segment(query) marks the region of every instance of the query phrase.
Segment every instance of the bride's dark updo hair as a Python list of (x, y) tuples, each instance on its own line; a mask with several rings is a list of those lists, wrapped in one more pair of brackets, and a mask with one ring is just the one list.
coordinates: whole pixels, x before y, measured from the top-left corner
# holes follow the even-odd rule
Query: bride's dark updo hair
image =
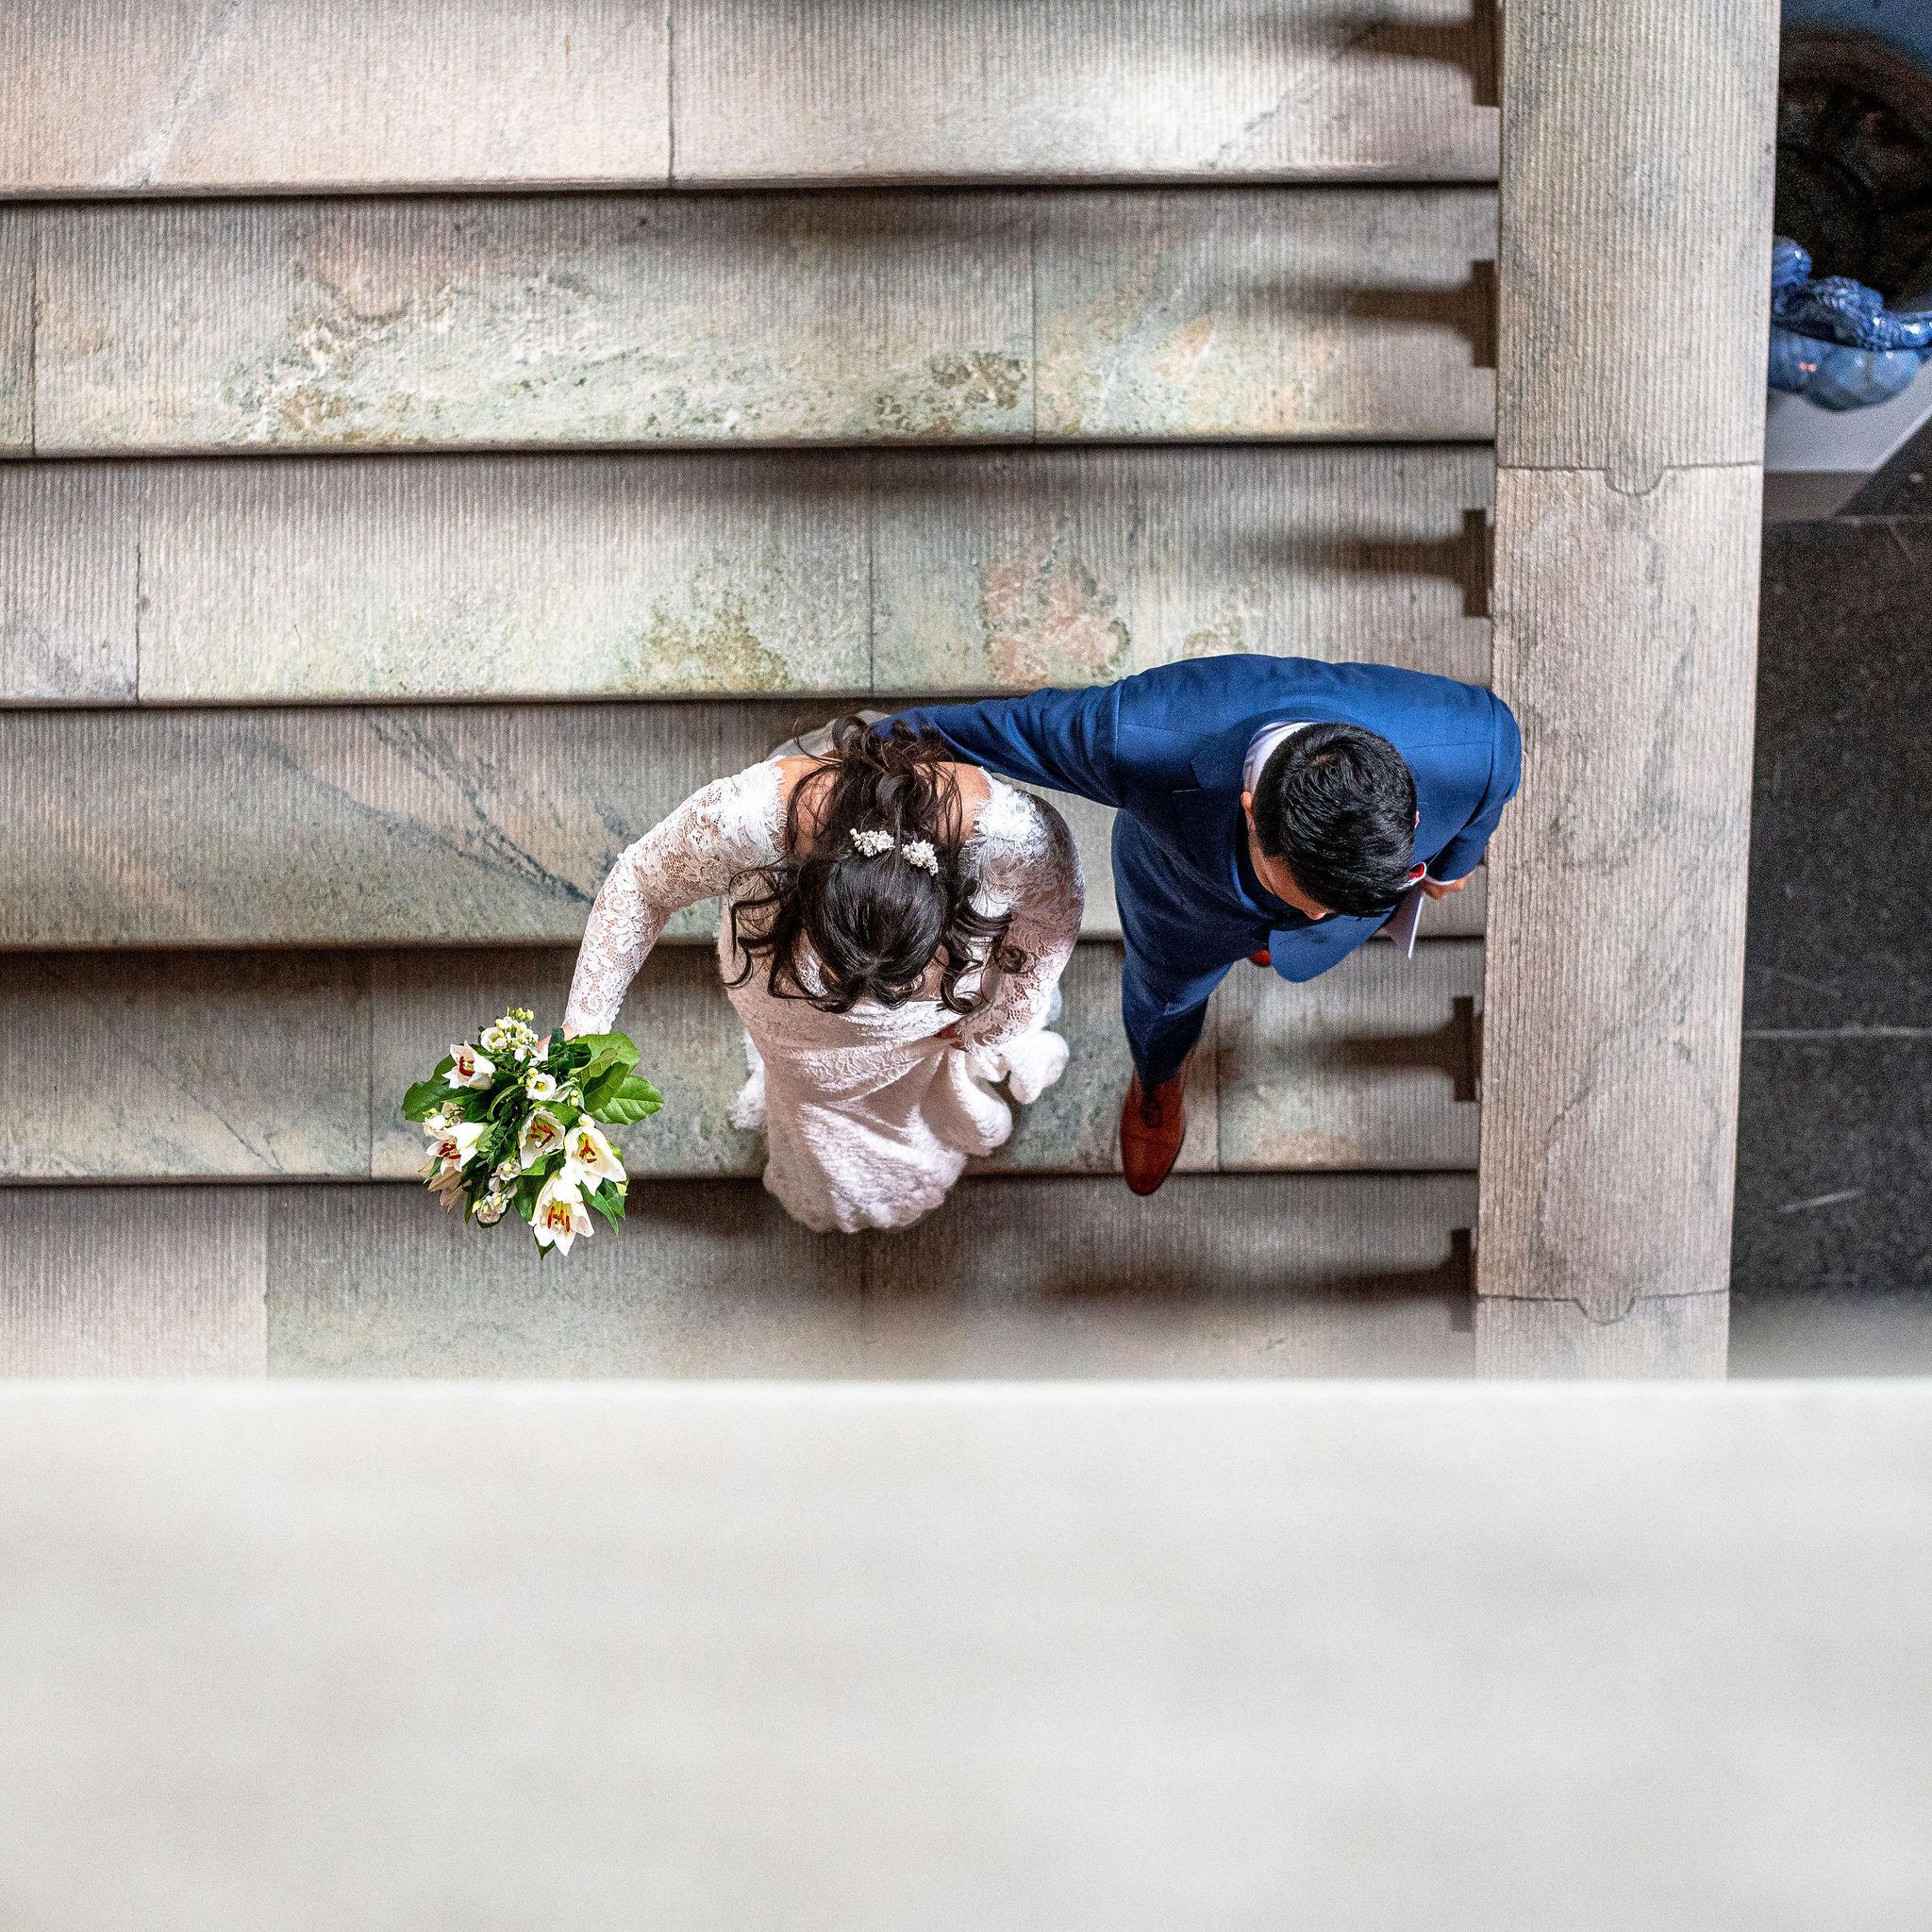
[[(875, 729), (854, 716), (834, 724), (830, 748), (794, 786), (787, 809), (782, 858), (736, 883), (755, 892), (731, 906), (731, 935), (744, 966), (730, 985), (743, 985), (762, 961), (773, 996), (804, 999), (821, 1010), (842, 1014), (863, 1000), (892, 1008), (921, 995), (934, 959), (942, 966), (939, 999), (955, 1013), (970, 1013), (976, 1002), (958, 993), (960, 977), (991, 959), (1013, 971), (1004, 944), (1008, 920), (983, 915), (972, 905), (975, 880), (962, 863), (963, 812), (947, 746), (935, 734), (916, 734), (898, 723)], [(929, 843), (938, 866), (931, 873), (905, 858), (905, 847)], [(869, 857), (854, 834), (888, 834), (892, 847)], [(813, 984), (801, 975), (802, 955), (809, 955)]]

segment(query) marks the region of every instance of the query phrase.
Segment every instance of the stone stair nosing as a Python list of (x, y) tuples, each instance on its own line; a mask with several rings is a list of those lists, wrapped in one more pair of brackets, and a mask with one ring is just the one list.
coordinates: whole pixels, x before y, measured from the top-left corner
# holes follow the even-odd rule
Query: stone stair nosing
[(1491, 440), (1494, 428), (1494, 192), (1484, 187), (1175, 191), (192, 202), (0, 208), (0, 258), (32, 251), (29, 330), (13, 302), (0, 326), (5, 417), (18, 437), (23, 363), (31, 364), (30, 433), (15, 449), (70, 457), (286, 451), (1309, 439)]
[(998, 0), (533, 0), (510, 9), (438, 0), (378, 9), (368, 0), (292, 22), (287, 0), (209, 0), (141, 8), (107, 0), (31, 0), (0, 23), (0, 194), (114, 196), (914, 180), (1197, 180), (1381, 177), (1493, 180), (1498, 167), (1492, 7), (1379, 0), (1370, 8), (1303, 0), (1258, 10), (1240, 0), (1074, 0), (1017, 10)]
[(1143, 449), (325, 458), (0, 463), (0, 700), (9, 704), (262, 704), (369, 700), (971, 692), (1096, 683), (1182, 658), (1241, 650), (1326, 658), (1355, 654), (1481, 684), (1489, 675), (1488, 526), (1493, 463), (1487, 447), (1324, 445)]
[[(449, 951), (0, 955), (0, 1182), (410, 1179), (423, 1161), (423, 1135), (399, 1115), (401, 1093), (448, 1048), (511, 1004), (532, 1006), (546, 1025), (560, 1016), (575, 955), (571, 950), (483, 948)], [(1323, 978), (1300, 987), (1243, 965), (1216, 994), (1192, 1083), (1183, 1172), (1474, 1172), (1477, 1147), (1477, 1033), (1482, 959), (1477, 941), (1426, 940), (1411, 960), (1374, 943)], [(762, 1139), (729, 1124), (729, 1106), (746, 1074), (742, 1040), (709, 948), (661, 948), (641, 974), (622, 1015), (667, 1104), (659, 1115), (617, 1136), (632, 1174), (648, 1180), (757, 1176), (763, 1169)], [(1018, 1115), (1014, 1139), (983, 1168), (1046, 1173), (1113, 1172), (1116, 1118), (1129, 1071), (1118, 1013), (1119, 946), (1099, 941), (1079, 946), (1063, 978), (1058, 1029), (1073, 1051), (1062, 1081)]]
[[(200, 946), (576, 944), (594, 892), (618, 854), (705, 782), (753, 764), (804, 724), (824, 722), (825, 704), (758, 702), (171, 709), (30, 709), (0, 713), (0, 948), (43, 950)], [(1117, 934), (1106, 808), (1058, 796), (1084, 857), (1090, 934)], [(1429, 910), (1429, 932), (1443, 938), (1481, 931), (1486, 897), (1482, 874), (1470, 891)], [(675, 939), (702, 938), (710, 928), (708, 910), (694, 908), (672, 924)]]
[(10, 1291), (0, 1298), (0, 1374), (211, 1373), (298, 1375), (972, 1377), (1467, 1374), (1474, 1359), (1467, 1244), (1476, 1199), (1471, 1175), (1176, 1175), (1154, 1202), (1135, 1202), (1111, 1176), (990, 1176), (963, 1186), (925, 1222), (892, 1234), (813, 1235), (791, 1221), (755, 1181), (664, 1182), (638, 1190), (625, 1231), (583, 1240), (570, 1257), (542, 1261), (523, 1228), (466, 1229), (402, 1184), (0, 1189), (0, 1242)]

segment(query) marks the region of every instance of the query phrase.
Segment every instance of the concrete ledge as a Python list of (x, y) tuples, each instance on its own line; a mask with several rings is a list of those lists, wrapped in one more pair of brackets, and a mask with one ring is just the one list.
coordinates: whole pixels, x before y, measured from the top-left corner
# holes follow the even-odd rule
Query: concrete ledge
[(991, 1924), (1106, 1932), (1306, 1924), (1559, 1932), (1918, 1924), (1932, 1899), (1922, 1793), (1932, 1779), (1932, 1391), (1924, 1384), (1708, 1391), (1193, 1387), (46, 1390), (0, 1391), (1, 1867), (14, 1924), (182, 1932), (625, 1924), (974, 1932)]

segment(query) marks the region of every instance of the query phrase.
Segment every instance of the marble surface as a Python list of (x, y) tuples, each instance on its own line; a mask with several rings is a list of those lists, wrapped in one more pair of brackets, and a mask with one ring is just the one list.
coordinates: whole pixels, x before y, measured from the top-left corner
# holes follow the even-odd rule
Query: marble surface
[(707, 186), (809, 181), (1374, 178), (1493, 180), (1497, 166), (1494, 58), (1486, 15), (1457, 0), (1307, 0), (1259, 12), (1234, 0), (1200, 0), (1183, 10), (1143, 0), (1069, 0), (1017, 11), (993, 0), (958, 0), (940, 10), (908, 0), (545, 0), (480, 11), (472, 0), (420, 0), (403, 11), (360, 4), (304, 9), (282, 0), (184, 0), (132, 9), (106, 0), (41, 0), (9, 25), (8, 60), (0, 73), (0, 188), (18, 194), (142, 194), (677, 182)]
[[(594, 892), (618, 854), (704, 782), (748, 766), (831, 708), (822, 700), (780, 702), (0, 711), (0, 819), (22, 832), (0, 845), (0, 945), (21, 948), (577, 942)], [(1086, 932), (1118, 934), (1108, 846), (1111, 813), (1089, 802), (1049, 793), (1069, 820), (1089, 882)], [(1434, 928), (1442, 936), (1480, 931), (1486, 894), (1473, 887)], [(676, 915), (670, 936), (694, 939), (712, 929), (708, 907)]]
[(461, 0), (411, 0), (408, 6), (290, 4), (291, 0), (171, 0), (166, 6), (128, 7), (116, 0), (37, 0), (8, 23), (7, 61), (0, 68), (0, 182), (13, 194), (234, 193), (460, 183), (621, 183), (667, 179), (670, 149), (670, 0), (526, 0), (509, 8)]
[(375, 1188), (292, 1191), (269, 1229), (269, 1365), (275, 1374), (594, 1374), (933, 1377), (1466, 1373), (1472, 1356), (1466, 1257), (1451, 1235), (1474, 1211), (1469, 1177), (1181, 1176), (1152, 1202), (1134, 1201), (1113, 1178), (1001, 1177), (973, 1181), (913, 1230), (852, 1238), (806, 1234), (753, 1182), (664, 1183), (638, 1191), (620, 1239), (595, 1238), (567, 1261), (540, 1262), (526, 1240), (456, 1227), (405, 1190)]
[(1217, 993), (1216, 1057), (1220, 1165), (1224, 1169), (1374, 1168), (1473, 1171), (1476, 1168), (1483, 946), (1476, 941), (1421, 941), (1413, 958), (1404, 958), (1392, 944), (1369, 943), (1319, 980), (1296, 989), (1271, 973), (1238, 967)]
[[(546, 1026), (560, 1016), (575, 956), (569, 948), (0, 954), (0, 1083), (16, 1102), (0, 1135), (0, 1180), (413, 1179), (424, 1159), (421, 1130), (400, 1118), (401, 1094), (446, 1051), (511, 1005), (528, 1005)], [(1456, 1002), (1480, 988), (1480, 944), (1436, 941), (1404, 963), (1385, 945), (1303, 987), (1243, 966), (1216, 997), (1193, 1072), (1182, 1172), (1355, 1169), (1474, 1171), (1475, 1151), (1469, 1027)], [(758, 1176), (764, 1163), (761, 1137), (731, 1127), (727, 1112), (746, 1072), (742, 1039), (708, 945), (662, 946), (647, 964), (620, 1017), (666, 1102), (661, 1113), (617, 1135), (631, 1172), (657, 1179)], [(1078, 948), (1061, 983), (1060, 1030), (1073, 1053), (1063, 1079), (1018, 1116), (1012, 1140), (981, 1166), (993, 1172), (1115, 1173), (1116, 1122), (1131, 1071), (1118, 1013), (1119, 946), (1092, 941)]]
[(1379, 0), (1372, 9), (1336, 0), (1257, 9), (1235, 0), (1202, 0), (1181, 8), (1152, 0), (1067, 0), (1018, 10), (994, 0), (959, 0), (937, 9), (914, 0), (680, 0), (676, 46), (676, 179), (691, 183), (858, 178), (1074, 180), (1144, 176), (1205, 181), (1346, 175), (1491, 181), (1497, 169), (1493, 63), (1481, 14), (1457, 0)]
[(908, 454), (729, 452), (0, 464), (0, 694), (16, 702), (207, 704), (509, 697), (982, 691), (1091, 683), (1187, 658), (1242, 650), (1336, 658), (1355, 654), (1477, 683), (1488, 681), (1487, 522), (1493, 463), (1483, 447), (1324, 447), (1030, 450)]
[(37, 296), (31, 355), (35, 446), (44, 455), (353, 448), (932, 442), (1105, 438), (1491, 438), (1488, 286), (1470, 277), (1491, 250), (1494, 199), (1487, 189), (1307, 188), (1200, 193), (855, 194), (212, 202), (45, 207), (32, 213)]

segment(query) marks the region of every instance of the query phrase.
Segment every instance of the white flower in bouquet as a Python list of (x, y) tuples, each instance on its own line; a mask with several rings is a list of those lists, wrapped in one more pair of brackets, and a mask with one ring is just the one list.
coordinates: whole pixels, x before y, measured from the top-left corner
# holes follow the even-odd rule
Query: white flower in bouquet
[(525, 1075), (525, 1090), (531, 1099), (538, 1102), (549, 1101), (558, 1095), (558, 1084), (554, 1076), (539, 1068)]
[(492, 1189), (477, 1206), (474, 1217), (484, 1225), (492, 1225), (502, 1219), (509, 1204), (507, 1195)]
[(446, 1166), (427, 1181), (428, 1191), (441, 1201), (446, 1211), (453, 1211), (463, 1195), (464, 1188), (461, 1169), (454, 1166)]
[(487, 1127), (487, 1123), (458, 1122), (441, 1127), (431, 1136), (430, 1162), (445, 1162), (451, 1172), (460, 1171), (475, 1155)]
[(564, 1126), (555, 1114), (543, 1108), (534, 1108), (524, 1124), (519, 1138), (519, 1157), (524, 1171), (532, 1168), (563, 1144)]
[(566, 1161), (562, 1173), (576, 1183), (593, 1188), (604, 1180), (623, 1181), (626, 1174), (615, 1151), (594, 1122), (586, 1117), (580, 1119), (568, 1129), (565, 1141)]
[(483, 1091), (491, 1085), (495, 1072), (494, 1064), (490, 1058), (468, 1044), (456, 1044), (451, 1047), (452, 1065), (445, 1076), (448, 1086)]
[(537, 1197), (532, 1224), (533, 1233), (540, 1247), (555, 1246), (567, 1256), (576, 1236), (591, 1234), (592, 1224), (576, 1183), (560, 1171), (547, 1180)]

